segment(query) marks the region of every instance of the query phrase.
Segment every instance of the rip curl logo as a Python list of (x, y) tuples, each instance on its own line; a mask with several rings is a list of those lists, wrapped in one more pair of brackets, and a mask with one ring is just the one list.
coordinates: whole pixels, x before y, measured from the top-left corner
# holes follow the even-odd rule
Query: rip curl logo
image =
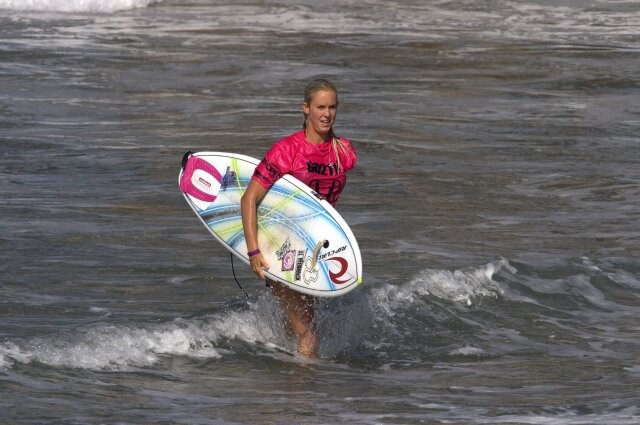
[(327, 258), (339, 253), (345, 251), (347, 247), (348, 246), (344, 245), (334, 250), (330, 251), (318, 256), (318, 260), (322, 260), (327, 259)]
[(350, 279), (350, 277), (343, 279), (342, 278), (346, 273), (348, 269), (348, 261), (342, 257), (333, 257), (326, 260), (328, 261), (332, 261), (338, 264), (339, 269), (335, 272), (330, 269), (329, 274), (331, 281), (337, 285), (341, 285), (347, 283)]

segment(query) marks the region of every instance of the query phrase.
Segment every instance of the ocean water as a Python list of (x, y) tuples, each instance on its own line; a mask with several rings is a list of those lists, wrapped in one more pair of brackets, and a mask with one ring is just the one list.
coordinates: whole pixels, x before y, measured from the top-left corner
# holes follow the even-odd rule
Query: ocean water
[[(417, 1), (179, 0), (0, 0), (0, 424), (635, 424), (640, 422), (640, 74), (640, 4), (632, 1), (578, 0)], [(353, 140), (360, 158), (337, 207), (359, 240), (365, 267), (362, 287), (340, 298), (321, 300), (319, 311), (320, 357), (314, 360), (286, 354), (295, 346), (276, 301), (238, 261), (234, 270), (249, 296), (247, 300), (234, 281), (229, 255), (205, 230), (183, 200), (176, 183), (182, 155), (187, 150), (231, 151), (259, 157), (273, 141), (300, 128), (302, 90), (316, 75), (331, 78), (341, 89), (337, 133)]]

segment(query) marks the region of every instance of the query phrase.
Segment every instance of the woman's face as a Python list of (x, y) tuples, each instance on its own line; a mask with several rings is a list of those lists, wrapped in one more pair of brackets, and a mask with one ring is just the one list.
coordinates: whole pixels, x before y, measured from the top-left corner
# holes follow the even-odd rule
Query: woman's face
[(336, 119), (338, 103), (336, 93), (330, 90), (319, 90), (313, 94), (310, 104), (303, 103), (303, 111), (307, 118), (307, 138), (312, 139), (315, 135), (319, 136), (321, 140), (326, 140), (333, 125)]

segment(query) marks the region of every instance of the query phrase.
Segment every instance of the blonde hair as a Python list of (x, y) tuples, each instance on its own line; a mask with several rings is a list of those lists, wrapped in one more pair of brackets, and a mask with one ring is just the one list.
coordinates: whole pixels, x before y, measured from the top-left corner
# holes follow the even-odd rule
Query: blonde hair
[[(314, 94), (319, 91), (332, 91), (336, 97), (336, 104), (338, 104), (338, 91), (335, 85), (327, 79), (315, 79), (308, 83), (304, 92), (304, 101), (307, 105), (311, 105)], [(332, 127), (330, 130), (329, 134), (332, 140), (332, 145), (336, 159), (337, 171), (339, 171), (341, 167), (340, 154), (346, 153), (347, 148), (344, 142), (336, 136)], [(307, 116), (305, 113), (303, 124), (303, 129), (306, 129), (307, 120)]]

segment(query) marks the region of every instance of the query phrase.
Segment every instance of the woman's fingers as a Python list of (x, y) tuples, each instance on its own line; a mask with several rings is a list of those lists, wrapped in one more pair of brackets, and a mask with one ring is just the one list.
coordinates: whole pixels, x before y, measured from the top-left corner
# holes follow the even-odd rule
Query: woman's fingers
[(264, 258), (264, 257), (261, 253), (251, 258), (250, 260), (252, 269), (257, 276), (261, 279), (265, 279), (264, 270), (268, 270), (269, 266), (268, 262)]

